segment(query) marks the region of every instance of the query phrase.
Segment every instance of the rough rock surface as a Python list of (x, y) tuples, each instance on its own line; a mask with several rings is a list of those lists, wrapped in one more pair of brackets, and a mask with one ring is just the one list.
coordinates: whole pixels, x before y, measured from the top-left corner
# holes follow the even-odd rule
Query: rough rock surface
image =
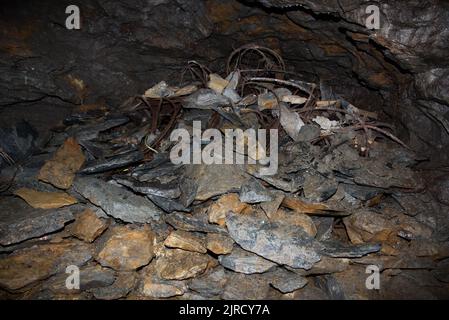
[[(94, 101), (105, 96), (109, 103), (121, 103), (128, 97), (144, 91), (152, 85), (177, 73), (173, 66), (182, 66), (193, 57), (203, 62), (220, 62), (235, 48), (246, 43), (256, 41), (280, 51), (294, 70), (308, 78), (320, 79), (330, 98), (338, 94), (354, 104), (383, 111), (384, 115), (395, 119), (403, 137), (409, 139), (413, 146), (442, 161), (447, 160), (447, 153), (431, 151), (446, 149), (449, 142), (449, 126), (444, 116), (448, 109), (449, 97), (447, 88), (449, 71), (445, 45), (449, 38), (445, 26), (449, 16), (449, 5), (440, 1), (377, 1), (380, 11), (380, 30), (366, 29), (366, 1), (356, 0), (335, 2), (304, 0), (256, 0), (237, 2), (233, 0), (132, 2), (128, 0), (115, 3), (103, 0), (90, 0), (80, 6), (84, 24), (79, 31), (59, 27), (65, 24), (67, 1), (49, 1), (38, 6), (33, 4), (20, 5), (10, 0), (0, 13), (3, 31), (1, 45), (1, 90), (0, 107), (22, 103), (44, 108), (42, 101), (62, 107), (82, 101)], [(432, 117), (440, 119), (440, 125), (433, 121)]]
[(111, 237), (108, 239), (96, 258), (99, 263), (104, 266), (110, 267), (116, 270), (125, 271), (131, 271), (148, 264), (152, 259), (154, 255), (153, 243), (154, 239), (154, 235), (147, 227), (140, 230), (134, 230), (124, 226), (120, 226), (113, 228)]
[(107, 220), (100, 218), (90, 209), (87, 209), (78, 216), (76, 220), (70, 228), (71, 234), (80, 239), (88, 242), (92, 242), (106, 230), (109, 224)]
[(230, 254), (220, 256), (218, 260), (222, 266), (233, 271), (246, 274), (261, 273), (265, 272), (274, 267), (276, 264), (261, 257), (239, 248), (235, 248)]
[(94, 204), (100, 207), (109, 215), (127, 222), (138, 222), (143, 223), (160, 220), (160, 215), (164, 213), (150, 201), (142, 197), (140, 197), (125, 189), (115, 185), (94, 178), (86, 177), (80, 177), (74, 181), (74, 187), (77, 192)]
[(226, 223), (231, 237), (244, 249), (255, 253), (269, 260), (296, 268), (310, 269), (314, 264), (320, 260), (321, 256), (319, 252), (321, 246), (300, 227), (281, 223), (263, 221), (247, 216), (236, 215), (231, 213), (227, 216)]
[(202, 273), (205, 271), (209, 263), (209, 258), (203, 254), (177, 249), (168, 249), (163, 252), (156, 262), (156, 269), (160, 277), (167, 280), (182, 280), (190, 278)]
[(29, 239), (45, 235), (63, 228), (66, 223), (74, 219), (73, 213), (71, 208), (52, 209), (48, 210), (38, 209), (31, 208), (22, 201), (17, 199), (4, 199), (0, 201), (2, 209), (0, 213), (0, 244), (6, 246)]
[(70, 241), (52, 244), (44, 244), (21, 250), (10, 255), (4, 258), (0, 259), (0, 286), (9, 290), (17, 290), (35, 282), (46, 278), (54, 274), (64, 271), (70, 265), (80, 266), (90, 260), (92, 256), (91, 248), (87, 245), (81, 242), (71, 242)]

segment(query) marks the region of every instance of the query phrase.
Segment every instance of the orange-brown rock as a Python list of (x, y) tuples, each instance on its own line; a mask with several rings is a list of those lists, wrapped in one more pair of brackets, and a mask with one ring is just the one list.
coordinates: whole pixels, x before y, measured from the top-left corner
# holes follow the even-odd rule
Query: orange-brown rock
[(160, 277), (167, 280), (182, 280), (194, 277), (204, 272), (209, 265), (210, 259), (207, 255), (178, 249), (167, 249), (162, 252), (160, 257), (158, 257), (155, 267)]
[(51, 184), (58, 188), (64, 189), (68, 189), (72, 184), (76, 173), (82, 166), (84, 164), (85, 158), (80, 146), (74, 138), (69, 138), (64, 143), (56, 152), (52, 159), (48, 160), (41, 169), (38, 176), (38, 179)]
[(53, 209), (71, 205), (79, 202), (75, 198), (64, 192), (44, 192), (31, 189), (27, 188), (22, 188), (15, 191), (14, 194), (20, 197), (25, 200), (28, 204), (34, 208), (47, 209)]
[(207, 252), (203, 239), (197, 237), (191, 233), (184, 231), (178, 230), (172, 232), (166, 239), (164, 243), (167, 247), (173, 248), (177, 248), (189, 251), (203, 253)]
[(229, 254), (232, 250), (234, 245), (234, 241), (229, 236), (222, 234), (212, 233), (208, 233), (206, 238), (207, 244), (207, 249), (214, 253), (218, 255)]
[(71, 234), (80, 239), (88, 242), (92, 242), (100, 235), (106, 230), (109, 224), (107, 220), (100, 218), (90, 209), (87, 209), (81, 213), (71, 227)]
[(209, 216), (209, 222), (218, 224), (224, 227), (225, 223), (225, 219), (226, 215), (229, 211), (236, 213), (243, 213), (251, 208), (249, 205), (240, 201), (238, 194), (234, 193), (229, 193), (231, 194), (226, 194), (220, 197), (215, 203), (211, 205), (208, 212)]
[(123, 271), (131, 271), (148, 264), (152, 259), (154, 255), (154, 247), (153, 249), (154, 236), (153, 232), (147, 227), (140, 229), (134, 229), (124, 226), (117, 226), (112, 231), (112, 236), (108, 239), (99, 253), (96, 259), (101, 265), (113, 268), (113, 269)]
[(91, 250), (88, 244), (78, 241), (62, 241), (64, 242), (38, 245), (18, 251), (4, 258), (0, 259), (0, 286), (9, 290), (17, 290), (43, 279), (45, 279), (54, 274), (65, 271), (66, 267), (70, 265), (75, 265), (80, 266), (92, 258)]

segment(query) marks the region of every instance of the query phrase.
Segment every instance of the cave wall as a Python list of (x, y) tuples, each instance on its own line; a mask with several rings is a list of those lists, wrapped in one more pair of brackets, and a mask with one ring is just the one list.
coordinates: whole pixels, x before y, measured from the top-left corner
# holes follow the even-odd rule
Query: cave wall
[[(324, 91), (341, 96), (362, 108), (380, 111), (383, 118), (396, 124), (401, 137), (418, 150), (440, 163), (448, 163), (449, 157), (445, 149), (449, 144), (449, 90), (449, 50), (449, 5), (441, 1), (384, 1), (370, 2), (358, 0), (321, 1), (267, 0), (238, 1), (234, 0), (145, 0), (132, 1), (90, 0), (79, 3), (82, 21), (80, 30), (67, 30), (64, 25), (66, 17), (65, 8), (74, 1), (16, 1), (6, 0), (0, 8), (0, 109), (29, 108), (36, 111), (41, 107), (69, 108), (76, 104), (105, 100), (110, 106), (117, 106), (130, 96), (138, 94), (164, 78), (176, 83), (183, 68), (188, 60), (196, 60), (210, 66), (212, 70), (220, 72), (226, 58), (233, 49), (250, 42), (268, 46), (280, 52), (291, 70), (308, 80), (320, 83)], [(381, 29), (370, 31), (365, 28), (365, 7), (370, 4), (377, 4), (381, 10)]]

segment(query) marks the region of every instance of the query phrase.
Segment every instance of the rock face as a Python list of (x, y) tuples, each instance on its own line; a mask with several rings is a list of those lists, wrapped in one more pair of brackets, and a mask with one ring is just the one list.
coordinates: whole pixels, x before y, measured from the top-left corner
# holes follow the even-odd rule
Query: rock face
[(127, 271), (134, 270), (149, 263), (152, 259), (154, 255), (153, 246), (154, 236), (152, 232), (147, 228), (139, 230), (134, 230), (127, 227), (115, 227), (112, 232), (112, 236), (108, 239), (96, 258), (99, 263), (104, 266), (110, 267), (116, 270)]
[(265, 258), (283, 265), (287, 265), (296, 268), (310, 269), (321, 258), (320, 249), (322, 247), (301, 228), (296, 226), (280, 223), (263, 221), (247, 216), (236, 215), (231, 213), (227, 216), (226, 223), (231, 237), (245, 250), (253, 252)]
[[(446, 148), (449, 142), (447, 132), (449, 127), (444, 117), (449, 104), (446, 44), (449, 40), (445, 28), (449, 15), (449, 6), (444, 2), (433, 0), (424, 3), (417, 1), (376, 1), (380, 11), (380, 30), (369, 30), (366, 26), (366, 2), (361, 0), (338, 2), (303, 0), (255, 0), (237, 3), (233, 0), (133, 2), (129, 0), (113, 3), (103, 0), (96, 1), (90, 0), (79, 6), (83, 16), (83, 27), (75, 32), (58, 26), (65, 24), (65, 8), (69, 3), (52, 0), (38, 6), (8, 1), (0, 19), (3, 31), (1, 49), (0, 91), (4, 93), (0, 98), (0, 106), (44, 100), (61, 105), (83, 101), (95, 101), (101, 96), (107, 97), (108, 103), (119, 104), (129, 97), (144, 91), (161, 80), (174, 76), (173, 66), (183, 66), (193, 56), (202, 62), (223, 61), (233, 48), (260, 39), (274, 49), (280, 51), (295, 71), (309, 78), (322, 79), (322, 86), (328, 98), (339, 95), (356, 105), (376, 109), (395, 119), (404, 136), (413, 146), (430, 154), (432, 150)], [(447, 160), (447, 153), (434, 152), (435, 159)], [(437, 117), (443, 124), (437, 124), (428, 118)], [(148, 67), (144, 71), (139, 68), (144, 65)]]
[(75, 190), (94, 204), (100, 207), (109, 215), (115, 218), (120, 219), (126, 222), (138, 222), (143, 223), (160, 220), (160, 216), (163, 212), (150, 201), (144, 197), (140, 197), (125, 189), (117, 186), (110, 183), (104, 182), (98, 179), (86, 177), (83, 177), (75, 180), (74, 185)]

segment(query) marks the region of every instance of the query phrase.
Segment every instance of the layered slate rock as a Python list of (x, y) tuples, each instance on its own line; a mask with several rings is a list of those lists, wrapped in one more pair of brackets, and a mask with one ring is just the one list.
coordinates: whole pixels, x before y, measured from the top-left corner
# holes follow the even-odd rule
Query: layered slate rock
[(241, 186), (239, 197), (241, 202), (253, 204), (254, 203), (266, 202), (274, 200), (269, 191), (257, 180), (255, 178), (251, 178), (251, 179)]
[(196, 217), (186, 214), (177, 212), (171, 214), (166, 217), (165, 221), (172, 226), (177, 229), (187, 231), (201, 232), (210, 233), (226, 233), (225, 229), (216, 225), (209, 224), (208, 222)]
[(277, 265), (276, 264), (248, 251), (243, 250), (239, 248), (235, 248), (230, 254), (226, 255), (222, 255), (219, 257), (219, 261), (222, 266), (233, 271), (246, 274), (261, 273), (265, 272)]
[(237, 213), (241, 213), (248, 209), (249, 205), (240, 201), (238, 194), (234, 193), (229, 193), (231, 194), (226, 194), (222, 196), (214, 203), (210, 207), (208, 211), (209, 222), (219, 224), (217, 225), (224, 226), (225, 224), (225, 220), (226, 214), (230, 211)]
[(208, 251), (205, 247), (205, 241), (191, 233), (180, 230), (179, 231), (175, 231), (170, 234), (166, 239), (164, 243), (167, 247), (173, 248), (177, 248), (189, 251), (202, 253), (206, 253)]
[(134, 270), (142, 266), (149, 264), (154, 255), (154, 250), (153, 246), (154, 236), (153, 232), (149, 228), (135, 229), (124, 226), (117, 226), (112, 230), (112, 234), (106, 242), (97, 256), (96, 259), (101, 265), (113, 268), (113, 269), (123, 271), (129, 271)]
[(310, 269), (321, 257), (320, 251), (322, 247), (319, 243), (307, 234), (302, 228), (297, 226), (284, 224), (279, 222), (268, 222), (248, 216), (237, 215), (231, 213), (227, 215), (226, 222), (230, 236), (245, 250), (250, 251), (270, 260), (282, 265), (287, 265), (296, 268)]
[(308, 281), (305, 277), (296, 273), (281, 269), (278, 269), (270, 275), (271, 277), (270, 284), (281, 292), (284, 293), (289, 293), (297, 290), (302, 288), (307, 285)]
[(94, 204), (102, 208), (108, 215), (126, 222), (149, 223), (153, 221), (158, 221), (163, 212), (149, 200), (144, 197), (140, 197), (125, 189), (98, 179), (89, 177), (83, 177), (75, 180), (74, 187), (77, 192)]
[(212, 197), (233, 191), (238, 191), (243, 183), (247, 181), (247, 177), (241, 166), (237, 165), (201, 165), (189, 165), (186, 169), (186, 176), (196, 181), (198, 188), (195, 200), (206, 200)]
[(44, 288), (48, 289), (54, 293), (69, 294), (79, 291), (83, 291), (110, 286), (114, 283), (115, 279), (115, 272), (108, 268), (103, 268), (97, 265), (95, 266), (87, 266), (80, 269), (79, 279), (80, 281), (79, 285), (79, 289), (73, 288), (67, 288), (66, 283), (69, 274), (65, 273), (61, 273), (53, 277), (47, 282), (45, 283)]
[(207, 297), (214, 297), (220, 295), (223, 291), (227, 281), (227, 277), (225, 271), (223, 267), (220, 266), (210, 270), (203, 275), (195, 278), (191, 280), (188, 286), (191, 290), (195, 291)]
[(113, 300), (121, 298), (126, 296), (134, 287), (137, 281), (136, 273), (132, 272), (121, 272), (116, 278), (112, 285), (107, 286), (94, 288), (89, 291), (93, 294), (96, 299), (105, 300)]
[(4, 199), (0, 202), (0, 206), (3, 208), (0, 212), (0, 244), (5, 246), (21, 242), (25, 240), (42, 236), (64, 228), (66, 223), (74, 219), (71, 208), (51, 209), (52, 210), (35, 209), (27, 205), (20, 199)]
[(8, 290), (15, 290), (20, 289), (37, 281), (48, 278), (50, 276), (66, 270), (67, 266), (72, 265), (81, 266), (92, 258), (92, 253), (89, 245), (78, 241), (65, 241), (60, 243), (43, 244), (20, 250), (0, 260), (0, 286)]

